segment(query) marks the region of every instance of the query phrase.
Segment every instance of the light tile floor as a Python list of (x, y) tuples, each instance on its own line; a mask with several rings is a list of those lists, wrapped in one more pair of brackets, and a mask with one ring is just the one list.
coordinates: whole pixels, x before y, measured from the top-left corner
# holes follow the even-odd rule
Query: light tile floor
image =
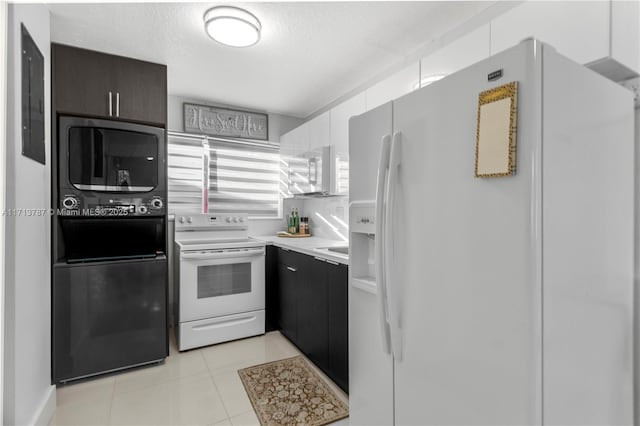
[[(170, 355), (163, 364), (133, 370), (59, 387), (56, 392), (57, 409), (49, 425), (212, 425), (221, 426), (260, 425), (237, 373), (238, 369), (254, 365), (300, 355), (300, 351), (278, 332), (270, 332), (265, 335), (192, 350), (180, 353), (175, 344), (173, 333), (171, 332)], [(316, 368), (319, 373), (346, 403), (348, 398), (336, 385)], [(349, 424), (347, 419), (334, 424)]]

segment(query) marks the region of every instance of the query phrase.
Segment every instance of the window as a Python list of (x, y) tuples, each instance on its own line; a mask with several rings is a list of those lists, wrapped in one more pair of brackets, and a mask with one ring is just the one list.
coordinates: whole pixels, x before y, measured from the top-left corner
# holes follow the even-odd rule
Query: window
[(247, 212), (250, 218), (279, 218), (281, 213), (279, 153), (276, 145), (202, 137), (197, 137), (170, 132), (169, 137), (169, 212), (205, 211), (211, 213)]
[(167, 155), (168, 175), (168, 213), (178, 214), (199, 212), (203, 212), (203, 183), (204, 169), (203, 140), (178, 135), (173, 133), (169, 133)]

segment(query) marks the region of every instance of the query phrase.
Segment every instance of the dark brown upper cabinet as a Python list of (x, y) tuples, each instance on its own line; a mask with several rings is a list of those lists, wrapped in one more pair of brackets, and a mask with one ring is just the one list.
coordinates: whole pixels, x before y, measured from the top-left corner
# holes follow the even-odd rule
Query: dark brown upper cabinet
[(167, 69), (165, 65), (157, 64), (54, 43), (52, 47), (53, 97), (54, 111), (63, 114), (71, 114), (137, 122), (165, 126), (167, 113)]

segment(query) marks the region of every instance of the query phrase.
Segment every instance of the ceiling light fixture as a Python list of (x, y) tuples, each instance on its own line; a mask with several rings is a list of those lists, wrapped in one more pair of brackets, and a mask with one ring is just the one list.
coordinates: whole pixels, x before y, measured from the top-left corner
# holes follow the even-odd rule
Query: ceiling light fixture
[(212, 39), (224, 45), (235, 47), (247, 47), (256, 44), (260, 39), (262, 26), (258, 18), (249, 12), (243, 9), (231, 6), (217, 6), (206, 11), (204, 15), (205, 30)]

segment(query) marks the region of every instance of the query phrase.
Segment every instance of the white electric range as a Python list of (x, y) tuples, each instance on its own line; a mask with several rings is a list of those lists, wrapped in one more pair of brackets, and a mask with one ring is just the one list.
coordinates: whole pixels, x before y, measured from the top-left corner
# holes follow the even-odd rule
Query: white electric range
[(176, 340), (180, 351), (265, 333), (265, 243), (247, 237), (248, 219), (246, 213), (220, 215), (212, 214), (192, 214), (175, 217), (175, 295), (178, 324), (176, 328)]

